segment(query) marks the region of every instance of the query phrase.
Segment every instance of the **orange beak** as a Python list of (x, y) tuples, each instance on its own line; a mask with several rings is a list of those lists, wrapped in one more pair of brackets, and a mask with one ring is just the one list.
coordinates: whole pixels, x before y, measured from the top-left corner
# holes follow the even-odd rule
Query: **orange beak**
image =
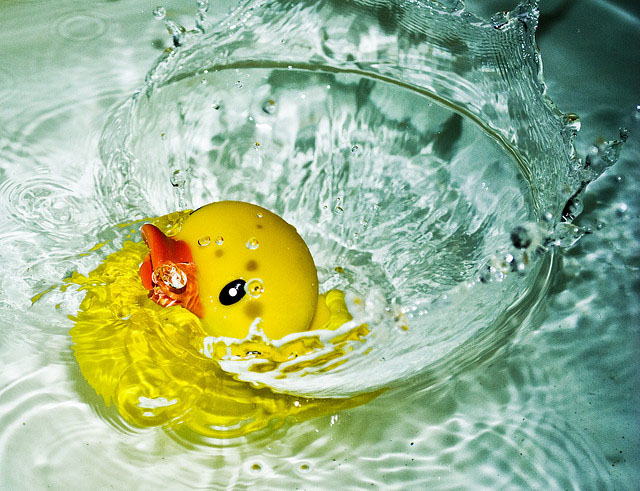
[(145, 258), (139, 269), (139, 273), (144, 287), (149, 290), (149, 298), (161, 306), (168, 307), (179, 304), (199, 317), (203, 317), (203, 309), (200, 301), (196, 276), (197, 269), (193, 261), (191, 252), (186, 242), (177, 240), (167, 236), (155, 226), (150, 224), (145, 224), (141, 229), (141, 234), (144, 241), (149, 248), (150, 252)]

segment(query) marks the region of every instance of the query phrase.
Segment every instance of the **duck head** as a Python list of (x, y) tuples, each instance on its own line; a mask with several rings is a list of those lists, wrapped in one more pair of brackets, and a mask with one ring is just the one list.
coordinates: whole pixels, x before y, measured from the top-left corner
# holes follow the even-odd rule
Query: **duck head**
[(247, 336), (252, 325), (259, 326), (270, 339), (279, 339), (288, 334), (309, 330), (318, 309), (318, 286), (317, 271), (308, 248), (294, 227), (275, 214), (259, 206), (239, 201), (222, 201), (207, 205), (195, 211), (183, 223), (180, 231), (175, 237), (169, 237), (152, 224), (145, 224), (140, 231), (150, 251), (139, 269), (142, 282), (152, 300), (165, 307), (180, 305), (201, 318), (205, 330), (209, 335), (242, 338)]

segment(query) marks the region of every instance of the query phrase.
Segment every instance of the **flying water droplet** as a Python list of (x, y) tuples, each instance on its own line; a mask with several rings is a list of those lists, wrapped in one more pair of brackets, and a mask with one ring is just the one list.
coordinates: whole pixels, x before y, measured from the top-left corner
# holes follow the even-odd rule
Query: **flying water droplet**
[(224, 241), (223, 237), (221, 236), (217, 236), (215, 240), (215, 243), (218, 245), (222, 245)]
[(267, 114), (271, 114), (275, 113), (276, 109), (276, 104), (274, 100), (270, 99), (266, 101), (265, 101), (263, 105), (262, 106), (262, 110)]
[(160, 6), (154, 9), (152, 13), (153, 13), (153, 17), (157, 20), (161, 20), (165, 19), (166, 15), (166, 10), (164, 7)]
[(259, 212), (258, 214), (257, 212), (257, 217), (260, 218), (264, 217), (263, 216), (263, 214)]
[(241, 89), (243, 88), (243, 85), (241, 81), (239, 80), (235, 82), (234, 85), (236, 88)]
[(200, 237), (202, 238), (198, 239), (198, 243), (201, 247), (205, 247), (209, 245), (211, 240), (210, 241), (210, 236), (206, 235), (208, 236)]
[(359, 146), (357, 145), (353, 145), (351, 148), (351, 153), (354, 154), (358, 154), (359, 150)]
[(173, 173), (170, 180), (172, 186), (177, 187), (183, 187), (186, 182), (186, 178), (183, 171), (180, 169), (176, 169)]
[(254, 237), (250, 237), (246, 244), (246, 247), (251, 250), (254, 250), (258, 248), (259, 246), (258, 240)]

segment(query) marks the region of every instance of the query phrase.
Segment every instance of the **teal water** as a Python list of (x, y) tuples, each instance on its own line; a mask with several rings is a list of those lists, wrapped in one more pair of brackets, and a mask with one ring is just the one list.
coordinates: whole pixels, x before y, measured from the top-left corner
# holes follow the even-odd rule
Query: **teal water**
[[(577, 224), (590, 231), (572, 247), (555, 248), (553, 274), (546, 277), (544, 257), (527, 274), (476, 286), (483, 267), (504, 252), (502, 240), (516, 224), (538, 219), (542, 214), (523, 184), (525, 179), (495, 128), (483, 127), (439, 100), (389, 82), (351, 73), (323, 76), (321, 85), (304, 67), (237, 66), (225, 86), (224, 77), (199, 77), (197, 90), (172, 85), (166, 98), (157, 90), (146, 107), (139, 106), (124, 146), (140, 159), (130, 169), (107, 157), (120, 143), (118, 130), (110, 141), (111, 115), (140, 86), (153, 61), (172, 41), (151, 13), (156, 4), (105, 2), (93, 5), (28, 3), (2, 5), (6, 48), (0, 74), (3, 125), (0, 134), (3, 266), (0, 395), (2, 488), (85, 488), (87, 474), (98, 488), (196, 487), (217, 488), (254, 485), (265, 488), (388, 487), (479, 488), (595, 488), (632, 489), (638, 486), (638, 376), (635, 361), (638, 345), (638, 198), (634, 188), (638, 175), (637, 53), (620, 48), (638, 39), (638, 19), (631, 10), (601, 2), (543, 4), (538, 37), (549, 96), (561, 110), (580, 114), (583, 125), (577, 140), (578, 152), (586, 156), (597, 138), (614, 139), (623, 125), (632, 131), (619, 162), (588, 188)], [(362, 407), (286, 427), (265, 438), (213, 443), (186, 442), (161, 429), (140, 431), (124, 426), (81, 379), (71, 351), (66, 314), (75, 312), (79, 298), (54, 292), (31, 306), (31, 298), (76, 269), (89, 271), (97, 258), (77, 256), (111, 235), (110, 224), (229, 196), (245, 198), (249, 192), (260, 193), (269, 206), (299, 223), (305, 218), (331, 229), (303, 229), (317, 260), (326, 265), (320, 279), (329, 287), (337, 280), (329, 273), (337, 257), (357, 273), (344, 286), (372, 294), (373, 306), (395, 305), (415, 321), (406, 342), (397, 342), (392, 326), (378, 334), (375, 357), (352, 357), (343, 374), (308, 382), (289, 379), (280, 391), (346, 393), (390, 385), (395, 388)], [(231, 101), (233, 94), (251, 93), (262, 110), (264, 84), (279, 92), (276, 111), (256, 111), (267, 125), (276, 117), (291, 130), (304, 107), (309, 126), (320, 126), (327, 105), (346, 118), (327, 136), (347, 162), (383, 162), (347, 179), (342, 173), (325, 189), (320, 175), (308, 189), (326, 202), (316, 215), (253, 185), (250, 173), (239, 180), (198, 187), (188, 158), (202, 163), (203, 154), (181, 155), (182, 150), (204, 148), (209, 165), (197, 166), (199, 181), (208, 180), (220, 159), (231, 169), (251, 167), (283, 141), (262, 134), (259, 152), (255, 147), (254, 128), (241, 121), (243, 97)], [(199, 99), (187, 98), (184, 120), (174, 124), (182, 139), (168, 168), (152, 172), (166, 155), (153, 125), (162, 120), (156, 101), (175, 103), (184, 92), (209, 100), (208, 87), (232, 94), (210, 103), (234, 108), (225, 124), (249, 141), (248, 152), (225, 152), (226, 138), (209, 139), (201, 146), (187, 120), (202, 107)], [(360, 217), (374, 203), (382, 203), (387, 188), (411, 202), (427, 195), (426, 203), (448, 202), (452, 211), (439, 223), (393, 235), (393, 217)], [(479, 299), (495, 298), (490, 310), (457, 309), (460, 316), (480, 317), (477, 324), (443, 323), (449, 305), (463, 305), (448, 288), (461, 282)], [(432, 127), (439, 132), (463, 116), (451, 151), (443, 138), (428, 157), (421, 157), (407, 127)], [(432, 109), (407, 118), (405, 153), (387, 161), (390, 151), (374, 137), (394, 139), (394, 121), (422, 103)], [(487, 319), (515, 301), (504, 292), (529, 298), (512, 314), (497, 335), (477, 336)], [(349, 186), (360, 187), (378, 169), (389, 182), (371, 202), (349, 201)], [(165, 3), (168, 18), (191, 27), (195, 6)], [(428, 232), (437, 247), (418, 264), (409, 262), (423, 249), (414, 242)], [(466, 232), (483, 228), (490, 232), (476, 235), (465, 258), (457, 247)], [(413, 267), (431, 273), (429, 281), (395, 282)], [(312, 134), (299, 124), (296, 151), (307, 154)], [(426, 282), (424, 306), (405, 299)], [(288, 104), (294, 92), (314, 98), (311, 104)], [(469, 167), (469, 158), (481, 156), (496, 166)], [(469, 8), (485, 15), (498, 9), (469, 2)], [(369, 125), (349, 126), (360, 110)], [(552, 170), (543, 166), (532, 173), (542, 181)], [(428, 261), (434, 255), (448, 267), (439, 270)], [(176, 186), (175, 171), (185, 173), (185, 185)], [(216, 5), (210, 15), (225, 14), (227, 5)], [(369, 222), (381, 233), (372, 244)], [(443, 292), (454, 300), (434, 302)], [(553, 204), (555, 193), (539, 192)], [(306, 164), (282, 159), (281, 166)], [(465, 346), (451, 355), (449, 344)], [(328, 93), (310, 89), (333, 85)], [(476, 191), (477, 180), (489, 191)], [(308, 160), (322, 162), (321, 152)]]

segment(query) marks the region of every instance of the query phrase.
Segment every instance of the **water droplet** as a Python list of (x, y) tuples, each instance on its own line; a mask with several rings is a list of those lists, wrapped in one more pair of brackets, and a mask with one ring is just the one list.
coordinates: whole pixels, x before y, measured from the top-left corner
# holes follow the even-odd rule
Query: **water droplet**
[(204, 236), (199, 239), (198, 240), (198, 244), (203, 247), (205, 247), (209, 245), (210, 243), (210, 236), (206, 235), (208, 236)]
[(175, 265), (171, 263), (165, 263), (153, 272), (152, 280), (155, 284), (161, 281), (168, 285), (168, 286), (177, 290), (181, 289), (187, 284), (187, 277), (185, 273)]
[(262, 106), (262, 110), (267, 114), (273, 114), (276, 110), (276, 104), (274, 100), (270, 99), (269, 98)]
[(264, 285), (262, 279), (255, 278), (248, 281), (245, 285), (245, 292), (253, 298), (259, 298), (264, 291)]
[(186, 182), (186, 178), (182, 170), (180, 169), (176, 169), (173, 173), (170, 180), (172, 186), (177, 187), (183, 187)]
[(531, 237), (528, 230), (521, 226), (516, 226), (511, 232), (510, 237), (513, 244), (515, 248), (522, 249), (526, 249), (531, 245), (532, 241)]
[(628, 210), (628, 205), (625, 203), (621, 203), (617, 206), (616, 211), (616, 216), (621, 219), (624, 218)]
[(216, 111), (221, 109), (221, 103), (219, 102), (215, 102), (211, 104), (211, 107)]
[(304, 463), (300, 465), (300, 471), (306, 473), (310, 471), (310, 466), (308, 464)]
[(166, 10), (164, 7), (161, 6), (157, 7), (153, 10), (153, 17), (157, 20), (163, 20), (166, 16)]
[(257, 216), (258, 218), (262, 218), (263, 216), (263, 214), (259, 212), (258, 211)]
[(357, 154), (359, 150), (359, 146), (357, 145), (353, 145), (351, 148), (351, 153), (353, 154)]
[(250, 237), (246, 244), (246, 247), (249, 249), (254, 250), (258, 248), (259, 246), (258, 240), (254, 237)]
[(254, 146), (257, 151), (260, 147), (260, 143), (256, 141), (255, 143), (254, 141)]
[(261, 465), (257, 463), (256, 463), (251, 466), (251, 469), (256, 472), (260, 472), (262, 469)]
[(224, 241), (223, 237), (221, 236), (217, 236), (215, 240), (215, 243), (218, 245), (222, 245)]
[[(179, 25), (174, 22), (169, 20), (165, 20), (165, 25), (167, 29), (172, 37), (172, 40), (174, 47), (178, 47), (181, 45), (183, 34), (187, 31), (184, 27)], [(178, 68), (179, 70), (183, 67), (179, 64)]]
[(241, 89), (243, 88), (243, 85), (241, 81), (239, 80), (235, 82), (234, 85), (236, 88)]
[(581, 126), (581, 122), (579, 116), (573, 113), (566, 113), (563, 117), (563, 121), (565, 128), (569, 130), (574, 133), (576, 133), (580, 130)]
[(161, 133), (161, 139), (162, 141), (166, 141), (167, 140), (167, 136), (166, 133), (162, 132), (164, 133)]
[(634, 118), (636, 121), (640, 121), (640, 103), (638, 106), (637, 104), (634, 113)]

